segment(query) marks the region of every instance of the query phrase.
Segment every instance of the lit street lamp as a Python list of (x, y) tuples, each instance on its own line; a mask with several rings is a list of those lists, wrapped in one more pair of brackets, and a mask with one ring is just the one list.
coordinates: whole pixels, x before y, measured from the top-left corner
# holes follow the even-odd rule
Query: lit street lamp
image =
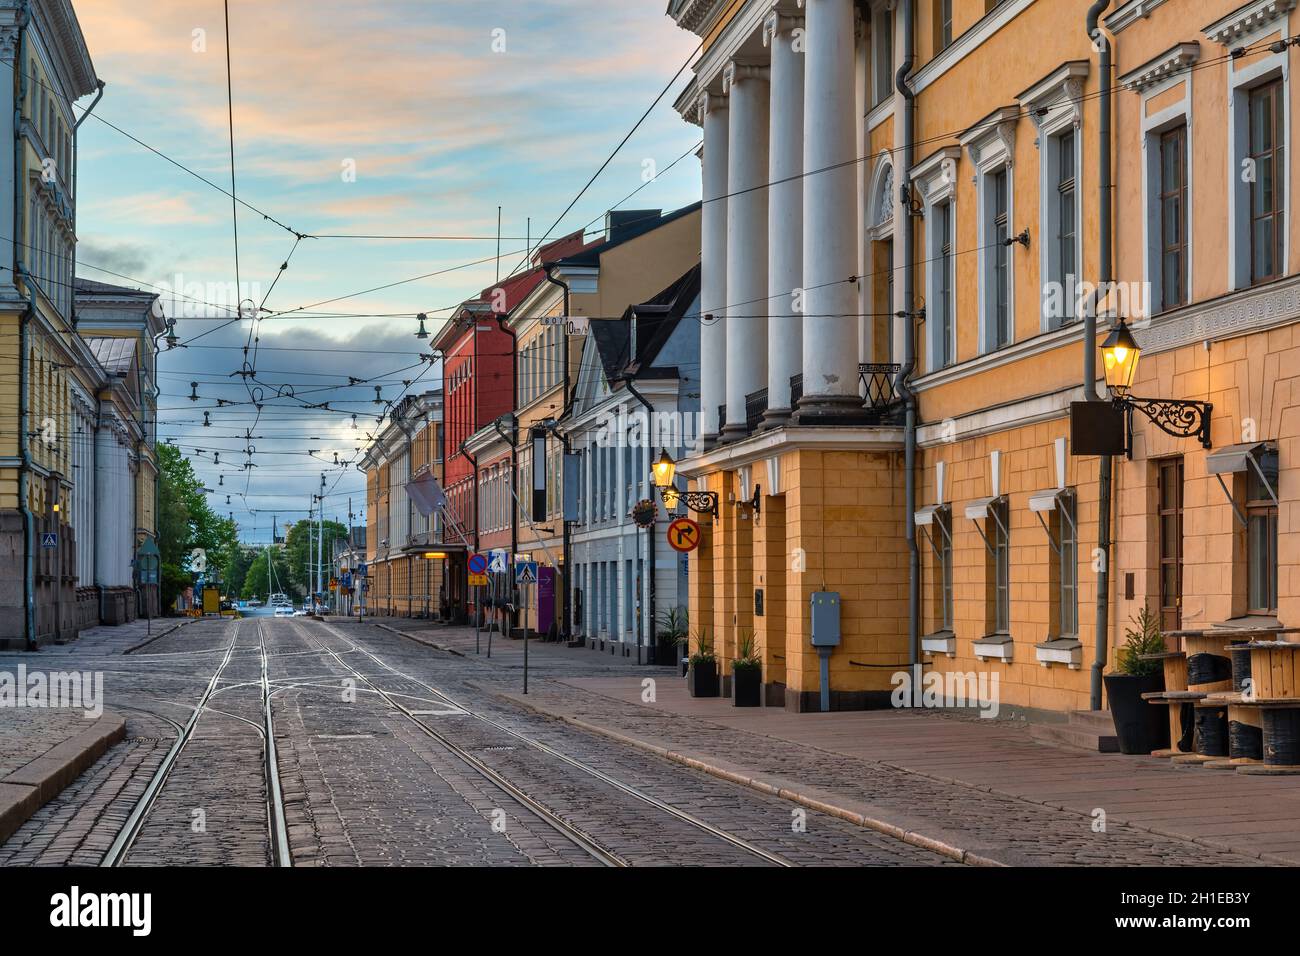
[(1212, 404), (1193, 400), (1145, 398), (1133, 396), (1130, 392), (1140, 356), (1141, 349), (1122, 317), (1101, 345), (1106, 383), (1112, 395), (1112, 404), (1125, 415), (1125, 448), (1131, 457), (1131, 422), (1133, 410), (1140, 411), (1165, 433), (1175, 437), (1196, 437), (1206, 449), (1211, 447), (1210, 430)]
[(674, 481), (675, 477), (676, 463), (664, 448), (659, 459), (654, 465), (652, 471), (654, 483), (659, 490), (666, 507), (670, 510), (676, 509), (678, 502), (684, 503), (688, 509), (698, 514), (710, 514), (716, 521), (718, 514), (718, 495), (712, 492), (702, 491), (682, 491), (676, 488)]

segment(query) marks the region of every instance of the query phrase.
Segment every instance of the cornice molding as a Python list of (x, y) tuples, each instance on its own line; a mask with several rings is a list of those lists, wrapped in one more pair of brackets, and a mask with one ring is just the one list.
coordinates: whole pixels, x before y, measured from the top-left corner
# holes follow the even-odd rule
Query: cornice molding
[(1182, 70), (1199, 60), (1200, 56), (1200, 46), (1197, 40), (1179, 43), (1136, 68), (1118, 77), (1117, 84), (1131, 91), (1143, 92), (1177, 77)]
[(1153, 10), (1162, 5), (1166, 0), (1132, 0), (1123, 4), (1104, 19), (1104, 27), (1113, 33), (1117, 33), (1134, 24), (1137, 20), (1148, 18)]
[(1203, 28), (1203, 34), (1211, 41), (1224, 46), (1233, 46), (1238, 41), (1284, 19), (1287, 13), (1295, 7), (1297, 0), (1255, 0)]

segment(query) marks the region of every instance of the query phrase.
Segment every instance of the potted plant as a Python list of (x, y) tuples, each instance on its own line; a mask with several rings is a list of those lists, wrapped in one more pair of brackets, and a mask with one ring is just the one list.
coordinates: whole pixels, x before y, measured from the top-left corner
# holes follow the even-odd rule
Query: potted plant
[(1159, 659), (1147, 659), (1146, 656), (1166, 651), (1158, 619), (1145, 604), (1136, 617), (1131, 619), (1134, 626), (1126, 630), (1126, 641), (1116, 654), (1117, 672), (1104, 675), (1107, 696), (1121, 752), (1125, 754), (1147, 754), (1170, 745), (1166, 708), (1151, 705), (1142, 695), (1164, 690), (1163, 670)]
[[(672, 666), (677, 656), (684, 656), (688, 648), (689, 638), (688, 613), (686, 608), (678, 606), (669, 609), (661, 614), (657, 623), (656, 642), (656, 663)], [(686, 676), (686, 669), (683, 665), (682, 676)]]
[(694, 637), (696, 651), (689, 658), (688, 689), (691, 697), (719, 697), (719, 678), (713, 640), (707, 628), (701, 628)]
[(762, 664), (753, 632), (742, 628), (737, 637), (737, 655), (733, 663), (733, 704), (737, 707), (759, 707), (761, 702)]

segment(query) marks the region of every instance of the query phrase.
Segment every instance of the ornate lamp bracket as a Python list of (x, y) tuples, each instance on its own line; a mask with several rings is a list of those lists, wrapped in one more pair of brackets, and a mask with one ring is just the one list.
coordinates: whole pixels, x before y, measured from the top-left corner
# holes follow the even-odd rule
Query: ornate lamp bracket
[(1195, 437), (1205, 449), (1211, 449), (1210, 424), (1213, 405), (1206, 402), (1191, 400), (1144, 398), (1135, 396), (1124, 396), (1114, 398), (1114, 403), (1126, 413), (1127, 429), (1126, 443), (1130, 459), (1132, 455), (1132, 412), (1138, 410), (1166, 434), (1179, 438)]

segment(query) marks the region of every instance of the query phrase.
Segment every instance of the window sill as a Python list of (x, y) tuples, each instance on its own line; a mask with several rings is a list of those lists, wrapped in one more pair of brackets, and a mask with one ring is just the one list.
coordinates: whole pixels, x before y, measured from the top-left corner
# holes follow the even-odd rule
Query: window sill
[(950, 630), (942, 630), (922, 637), (921, 642), (922, 652), (926, 654), (943, 654), (950, 658), (956, 658), (956, 645), (955, 634)]
[(1014, 638), (1008, 633), (995, 633), (973, 641), (972, 644), (975, 657), (980, 660), (988, 659), (999, 660), (1009, 662), (1013, 659), (1014, 647)]
[(1077, 670), (1081, 668), (1082, 643), (1075, 637), (1059, 637), (1035, 645), (1036, 657), (1041, 666), (1048, 667), (1054, 664), (1065, 664), (1069, 670)]

